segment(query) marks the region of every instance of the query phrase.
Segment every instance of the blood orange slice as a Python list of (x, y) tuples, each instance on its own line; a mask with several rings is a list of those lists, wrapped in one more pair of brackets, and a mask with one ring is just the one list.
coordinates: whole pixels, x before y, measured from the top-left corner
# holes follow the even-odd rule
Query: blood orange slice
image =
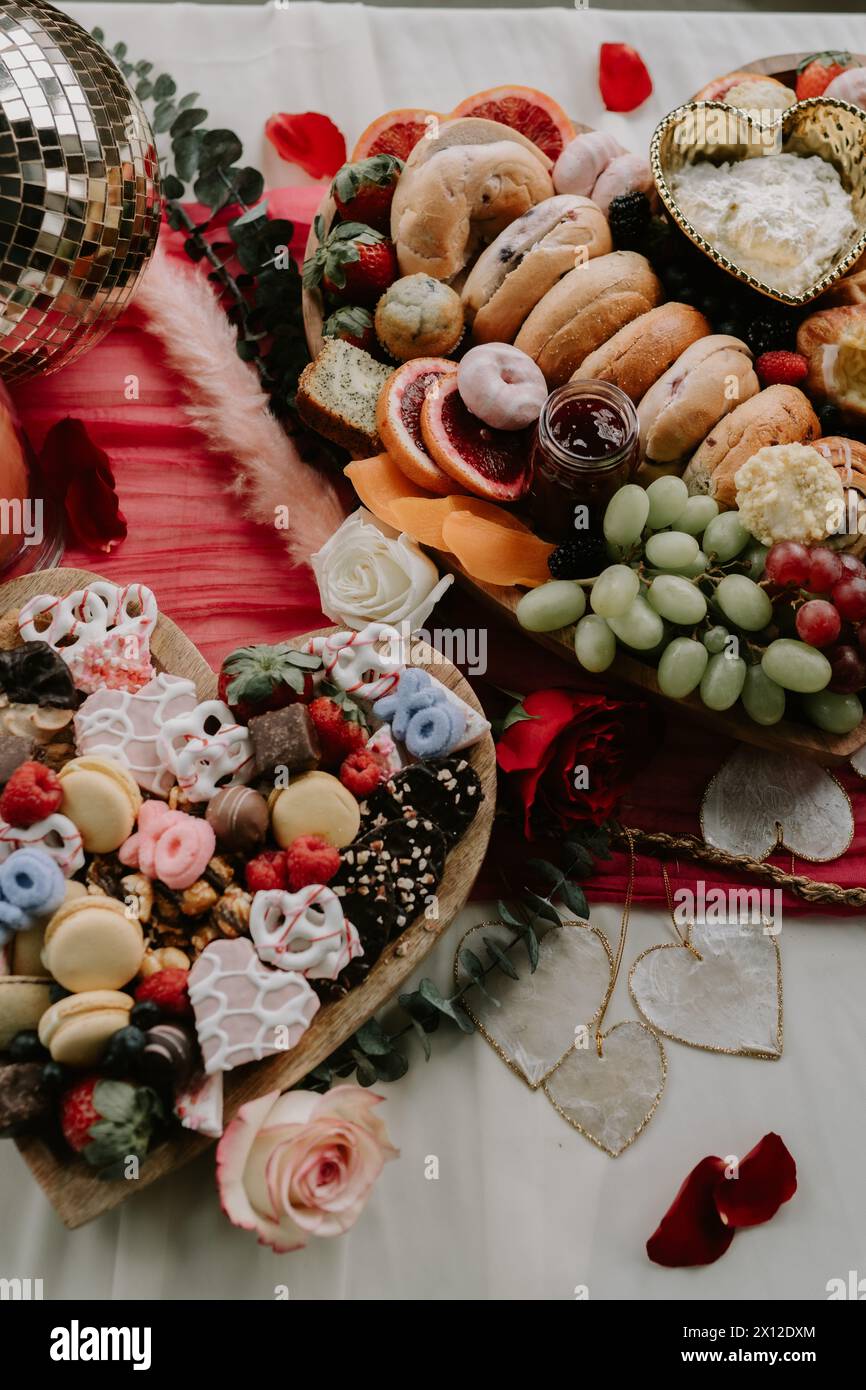
[(482, 118), (497, 121), (518, 131), (529, 139), (554, 161), (575, 135), (575, 128), (566, 113), (559, 104), (546, 94), (530, 87), (516, 85), (495, 87), (472, 95), (459, 104), (451, 114), (451, 118), (468, 117)]
[(530, 430), (508, 431), (492, 429), (466, 408), (458, 392), (456, 373), (441, 380), (438, 392), (428, 392), (422, 406), (420, 420), (423, 441), (432, 459), (446, 473), (473, 494), (501, 502), (515, 501), (524, 493), (529, 481), (529, 448)]
[(435, 134), (439, 121), (446, 119), (442, 114), (421, 108), (403, 108), (388, 111), (369, 124), (358, 139), (351, 155), (352, 162), (377, 154), (390, 154), (405, 160), (418, 141), (432, 128)]
[(423, 405), (428, 394), (439, 387), (443, 377), (456, 376), (456, 363), (444, 358), (429, 357), (409, 360), (388, 379), (379, 394), (376, 417), (377, 429), (382, 443), (393, 461), (409, 479), (431, 492), (445, 496), (455, 491), (454, 479), (440, 469), (430, 456), (423, 442), (420, 419)]

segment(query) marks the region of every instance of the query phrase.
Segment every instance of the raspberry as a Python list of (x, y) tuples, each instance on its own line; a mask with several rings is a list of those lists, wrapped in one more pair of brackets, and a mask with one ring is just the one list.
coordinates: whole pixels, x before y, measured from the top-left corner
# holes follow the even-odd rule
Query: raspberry
[(340, 780), (356, 798), (363, 799), (371, 793), (381, 780), (381, 770), (373, 754), (362, 748), (350, 754), (342, 763), (339, 773)]
[(296, 838), (285, 852), (289, 888), (293, 893), (310, 884), (326, 884), (336, 874), (341, 862), (339, 851), (320, 836), (310, 835)]
[(798, 353), (784, 350), (764, 352), (756, 359), (755, 368), (763, 386), (780, 385), (796, 386), (808, 375), (808, 363), (805, 357)]
[(0, 798), (0, 816), (10, 825), (17, 827), (28, 827), (59, 810), (62, 799), (62, 787), (57, 774), (42, 764), (30, 761), (22, 764), (12, 773)]
[(319, 738), (321, 749), (322, 763), (326, 766), (333, 766), (342, 762), (345, 757), (366, 740), (365, 730), (356, 722), (348, 719), (336, 701), (326, 696), (321, 696), (311, 702), (308, 709)]
[(183, 1017), (191, 1014), (192, 1010), (188, 994), (188, 972), (181, 969), (165, 969), (154, 973), (139, 984), (135, 990), (135, 998), (138, 1003), (147, 1001), (156, 1003), (165, 1014), (175, 1017)]
[(285, 889), (287, 885), (286, 863), (284, 851), (264, 851), (248, 862), (245, 871), (246, 886), (249, 892), (266, 891), (277, 889)]

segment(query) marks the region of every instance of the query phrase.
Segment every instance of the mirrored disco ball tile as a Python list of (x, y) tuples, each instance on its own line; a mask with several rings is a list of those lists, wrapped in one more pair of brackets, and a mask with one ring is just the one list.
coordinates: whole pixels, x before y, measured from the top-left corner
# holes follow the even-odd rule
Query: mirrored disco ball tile
[(139, 103), (107, 53), (72, 19), (41, 0), (3, 2), (0, 12), (0, 378), (11, 379), (56, 370), (99, 340), (126, 306), (155, 248), (161, 213), (158, 160), (152, 132)]

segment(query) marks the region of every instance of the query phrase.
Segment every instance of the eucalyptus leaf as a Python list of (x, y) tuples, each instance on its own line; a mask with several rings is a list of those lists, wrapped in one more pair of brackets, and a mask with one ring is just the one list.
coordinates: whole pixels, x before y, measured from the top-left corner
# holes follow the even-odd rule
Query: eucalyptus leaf
[(238, 229), (243, 229), (241, 234), (243, 235), (245, 230), (257, 230), (252, 225), (266, 217), (267, 211), (267, 202), (258, 202), (255, 207), (249, 208), (230, 223), (229, 229), (234, 237)]
[(185, 190), (184, 182), (180, 178), (173, 174), (166, 174), (162, 181), (162, 190), (164, 197), (168, 200), (178, 199), (183, 197)]
[(426, 1061), (429, 1061), (432, 1054), (432, 1046), (428, 1035), (419, 1021), (413, 1018), (411, 1021), (411, 1025), (419, 1040), (423, 1049)]
[(195, 92), (193, 93), (189, 93), (182, 97), (178, 102), (178, 108), (181, 110), (185, 110), (192, 106), (199, 98), (199, 93)]
[(155, 133), (160, 134), (169, 130), (177, 115), (177, 109), (174, 103), (169, 100), (162, 101), (155, 107), (152, 118), (152, 125)]
[(178, 113), (171, 126), (171, 134), (173, 139), (202, 124), (207, 118), (207, 111), (200, 108), (189, 108)]
[(401, 1078), (409, 1070), (409, 1063), (406, 1057), (399, 1051), (393, 1049), (386, 1054), (377, 1056), (372, 1060), (379, 1081), (392, 1082)]
[(539, 859), (529, 859), (527, 864), (537, 875), (554, 888), (558, 888), (563, 876), (562, 870), (547, 860)]
[(122, 60), (126, 57), (128, 49), (126, 43), (122, 42), (119, 42), (114, 45), (112, 52), (113, 56), (118, 60)]
[(360, 1085), (366, 1087), (373, 1085), (378, 1079), (376, 1067), (361, 1051), (353, 1048), (352, 1053), (357, 1069), (357, 1078)]
[(523, 931), (522, 939), (526, 949), (530, 965), (530, 970), (533, 974), (538, 966), (539, 956), (539, 942), (538, 937), (534, 929), (530, 926)]
[(418, 991), (424, 1000), (430, 1004), (439, 1012), (450, 1018), (466, 1033), (471, 1033), (475, 1031), (475, 1026), (463, 1009), (451, 999), (443, 997), (434, 982), (425, 977), (420, 983)]
[[(243, 154), (243, 145), (233, 131), (225, 129), (214, 129), (206, 132), (202, 144), (202, 171), (218, 168), (226, 169), (236, 164)], [(174, 127), (199, 114), (194, 108), (180, 114)], [(201, 111), (201, 120), (206, 118), (207, 112)], [(193, 120), (186, 128), (201, 122)]]
[(582, 918), (587, 918), (589, 914), (589, 907), (583, 891), (579, 886), (564, 878), (560, 888), (560, 894), (570, 910)]
[(504, 901), (500, 900), (497, 904), (497, 911), (502, 922), (513, 927), (519, 931), (523, 931), (526, 925), (523, 919), (515, 915)]
[(499, 1007), (499, 1002), (487, 989), (484, 982), (487, 971), (483, 964), (476, 954), (470, 948), (462, 948), (459, 953), (459, 960), (468, 977), (472, 980), (474, 986), (481, 991), (490, 1002)]
[(199, 165), (202, 137), (202, 132), (195, 130), (191, 130), (174, 139), (172, 148), (175, 162), (175, 171), (178, 177), (186, 183), (193, 179), (198, 169)]
[(354, 1035), (356, 1043), (367, 1056), (384, 1056), (392, 1050), (392, 1042), (374, 1017), (366, 1022)]
[(492, 937), (485, 936), (483, 940), (485, 946), (493, 961), (506, 975), (515, 980), (519, 980), (519, 974), (509, 956)]
[(154, 95), (155, 99), (162, 101), (175, 95), (177, 89), (175, 81), (168, 74), (162, 73), (156, 79), (154, 85)]
[(237, 199), (245, 205), (256, 204), (264, 192), (264, 180), (262, 174), (254, 168), (247, 166), (242, 169), (238, 177), (234, 180), (237, 191)]
[(557, 926), (561, 925), (561, 920), (554, 906), (547, 900), (526, 888), (522, 896), (522, 901), (528, 905), (536, 916)]
[(144, 101), (150, 97), (153, 91), (153, 83), (144, 76), (137, 83), (135, 89), (136, 96), (139, 100)]

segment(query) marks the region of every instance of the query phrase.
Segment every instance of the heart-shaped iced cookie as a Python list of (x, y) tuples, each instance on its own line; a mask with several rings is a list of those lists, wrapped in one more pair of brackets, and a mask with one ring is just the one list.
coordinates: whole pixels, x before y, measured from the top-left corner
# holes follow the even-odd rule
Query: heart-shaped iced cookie
[(191, 712), (198, 703), (195, 685), (191, 680), (162, 671), (137, 692), (103, 688), (89, 695), (74, 716), (76, 747), (79, 754), (107, 756), (123, 762), (141, 788), (166, 797), (176, 780), (159, 748), (159, 740), (163, 727), (168, 721)]
[[(660, 198), (680, 229), (718, 265), (744, 283), (786, 304), (805, 305), (846, 274), (866, 249), (866, 161), (862, 158), (866, 137), (866, 113), (848, 103), (820, 96), (795, 103), (774, 122), (764, 125), (746, 112), (717, 102), (691, 102), (673, 110), (657, 127), (651, 143), (652, 172)], [(750, 271), (706, 237), (694, 222), (712, 216), (715, 191), (702, 192), (698, 202), (686, 197), (681, 171), (700, 162), (735, 164), (778, 154), (821, 157), (839, 173), (843, 189), (851, 196), (852, 225), (828, 263), (817, 260), (815, 279), (793, 292), (787, 291), (780, 265), (784, 254), (765, 219), (750, 238), (739, 236), (743, 249), (739, 254), (754, 266), (756, 257), (766, 268), (760, 276)], [(728, 246), (738, 239), (735, 223), (746, 215), (741, 199), (721, 213), (718, 236)], [(804, 217), (798, 246), (802, 261), (808, 256), (807, 236), (813, 234)], [(682, 203), (688, 201), (694, 221), (686, 215)], [(820, 217), (809, 218), (821, 235)], [(790, 232), (790, 226), (779, 226), (781, 236)], [(837, 225), (841, 215), (837, 212), (830, 220)], [(758, 246), (759, 236), (764, 238), (766, 245)]]
[[(510, 1068), (535, 1090), (574, 1044), (576, 1028), (587, 1028), (596, 1020), (609, 984), (612, 962), (608, 941), (601, 932), (583, 923), (569, 923), (547, 932), (540, 942), (538, 966), (532, 974), (524, 952), (515, 949), (509, 957), (519, 976), (516, 981), (501, 971), (494, 972), (484, 983), (497, 1005), (477, 987), (469, 989), (463, 1004), (483, 1036)], [(455, 960), (455, 981), (460, 986), (470, 977), (460, 956), (467, 948), (485, 965), (490, 960), (484, 943), (487, 937), (501, 950), (514, 938), (514, 930), (499, 922), (471, 929), (461, 940)]]
[(701, 808), (701, 828), (706, 843), (732, 853), (760, 860), (782, 846), (809, 862), (830, 862), (845, 853), (853, 838), (854, 824), (850, 801), (845, 791), (827, 771), (816, 764), (788, 753), (780, 755), (741, 744), (708, 785)]
[(308, 1027), (319, 1006), (319, 999), (301, 974), (277, 970), (259, 959), (249, 938), (214, 940), (203, 952), (189, 972), (188, 987), (206, 1072), (228, 1071), (243, 1064), (294, 1047)]
[(776, 936), (759, 924), (697, 924), (690, 929), (690, 941), (701, 958), (678, 942), (651, 947), (636, 959), (629, 974), (629, 989), (638, 1012), (658, 1032), (671, 1039), (703, 1050), (775, 1060), (783, 1054), (781, 957)]
[(660, 1040), (645, 1023), (623, 1020), (602, 1034), (602, 1052), (600, 1057), (593, 1035), (585, 1037), (583, 1046), (575, 1046), (544, 1083), (543, 1090), (560, 1114), (590, 1141), (612, 1157), (618, 1156), (639, 1136), (654, 1114), (664, 1089), (666, 1078), (666, 1058)]

